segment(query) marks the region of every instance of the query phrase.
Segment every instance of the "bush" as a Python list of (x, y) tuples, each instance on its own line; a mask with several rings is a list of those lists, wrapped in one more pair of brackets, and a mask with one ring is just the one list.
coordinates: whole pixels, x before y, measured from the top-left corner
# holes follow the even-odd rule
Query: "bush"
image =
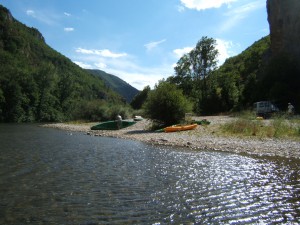
[(104, 101), (100, 100), (93, 100), (91, 101), (83, 101), (78, 104), (76, 108), (73, 112), (72, 119), (79, 120), (96, 121), (100, 121), (115, 120), (115, 119), (118, 114), (122, 116), (123, 119), (131, 118), (132, 114), (132, 109), (127, 105), (113, 104), (109, 104)]
[(155, 121), (163, 123), (165, 125), (170, 125), (178, 123), (184, 118), (186, 112), (190, 112), (192, 109), (192, 105), (183, 94), (182, 91), (177, 89), (176, 85), (169, 83), (165, 81), (160, 81), (158, 85), (156, 85), (154, 90), (150, 92), (146, 101), (143, 107), (145, 112), (146, 116)]

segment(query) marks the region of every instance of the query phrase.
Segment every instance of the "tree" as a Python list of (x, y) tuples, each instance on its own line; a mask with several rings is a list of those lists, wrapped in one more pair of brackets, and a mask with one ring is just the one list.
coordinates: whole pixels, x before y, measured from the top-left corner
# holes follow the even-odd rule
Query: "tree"
[(170, 125), (178, 123), (184, 118), (186, 112), (190, 112), (192, 109), (192, 105), (183, 94), (182, 91), (177, 88), (176, 85), (170, 83), (163, 80), (156, 85), (154, 90), (150, 92), (146, 101), (143, 107), (146, 115), (151, 119), (162, 123), (166, 125)]
[(193, 78), (192, 74), (191, 65), (190, 54), (186, 54), (182, 56), (177, 63), (175, 68), (175, 73), (176, 75), (168, 78), (168, 81), (175, 84), (180, 88), (182, 89), (184, 94), (188, 96), (192, 96), (193, 88)]
[(213, 38), (209, 38), (205, 36), (200, 39), (197, 44), (195, 48), (189, 53), (180, 58), (175, 68), (175, 76), (169, 79), (171, 82), (177, 84), (181, 88), (182, 88), (184, 93), (191, 97), (196, 97), (196, 101), (199, 103), (198, 108), (200, 108), (203, 101), (204, 101), (208, 98), (208, 94), (207, 77), (216, 69), (217, 65), (217, 59), (218, 51), (215, 46), (216, 46), (216, 42)]

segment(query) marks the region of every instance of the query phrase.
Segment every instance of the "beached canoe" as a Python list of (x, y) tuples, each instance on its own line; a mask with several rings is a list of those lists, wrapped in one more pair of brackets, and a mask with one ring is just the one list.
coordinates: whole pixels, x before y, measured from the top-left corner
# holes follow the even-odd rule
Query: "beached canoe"
[[(119, 129), (118, 126), (118, 121), (105, 121), (107, 122), (103, 122), (91, 127), (91, 130), (117, 130)], [(133, 121), (122, 120), (122, 125), (121, 123), (120, 129), (125, 128), (130, 126), (136, 123), (137, 122)]]
[(188, 125), (177, 125), (171, 126), (164, 128), (164, 131), (167, 132), (172, 132), (183, 131), (195, 129), (197, 126), (197, 124), (190, 124)]

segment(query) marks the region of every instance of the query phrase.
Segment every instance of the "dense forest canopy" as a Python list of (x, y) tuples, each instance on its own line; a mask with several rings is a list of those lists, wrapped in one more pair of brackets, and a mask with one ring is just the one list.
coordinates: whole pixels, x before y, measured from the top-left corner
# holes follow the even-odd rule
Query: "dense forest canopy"
[(92, 75), (75, 64), (67, 58), (49, 47), (46, 43), (42, 35), (34, 28), (29, 28), (14, 19), (8, 10), (0, 5), (0, 107), (0, 122), (54, 121), (74, 119), (79, 119), (83, 116), (92, 118), (81, 111), (91, 102), (98, 105), (105, 106), (116, 104), (123, 105), (124, 101), (121, 97), (106, 86), (101, 78)]

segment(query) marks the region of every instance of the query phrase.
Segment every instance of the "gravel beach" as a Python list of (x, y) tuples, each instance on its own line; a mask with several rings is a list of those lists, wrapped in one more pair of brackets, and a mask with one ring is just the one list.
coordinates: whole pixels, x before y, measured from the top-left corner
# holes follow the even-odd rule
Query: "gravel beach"
[(217, 133), (220, 125), (234, 119), (233, 117), (225, 116), (211, 116), (209, 117), (194, 118), (198, 120), (206, 119), (212, 123), (206, 126), (199, 126), (194, 130), (189, 131), (168, 133), (160, 132), (153, 132), (148, 129), (151, 125), (151, 121), (146, 119), (139, 121), (134, 125), (120, 130), (109, 131), (95, 130), (90, 130), (90, 127), (97, 123), (82, 124), (78, 125), (74, 124), (59, 123), (42, 125), (44, 127), (48, 127), (61, 129), (71, 131), (77, 131), (86, 133), (87, 135), (111, 137), (128, 139), (140, 141), (155, 145), (163, 145), (185, 147), (197, 150), (210, 150), (231, 152), (262, 156), (278, 156), (288, 158), (293, 158), (300, 159), (300, 142), (297, 141), (269, 138), (260, 139), (256, 137), (243, 138), (229, 137), (222, 136)]

